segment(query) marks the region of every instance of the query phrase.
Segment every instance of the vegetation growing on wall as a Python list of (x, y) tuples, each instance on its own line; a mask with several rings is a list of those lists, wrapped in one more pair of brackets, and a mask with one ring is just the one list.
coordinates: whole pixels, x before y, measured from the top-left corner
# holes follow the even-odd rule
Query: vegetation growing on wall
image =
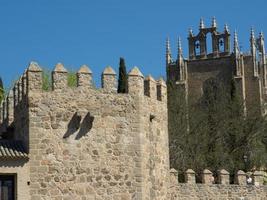
[[(43, 75), (42, 73), (43, 79), (43, 85), (42, 87), (44, 91), (48, 91), (52, 89), (51, 72), (51, 70), (45, 69), (43, 69)], [(76, 87), (77, 85), (77, 79), (76, 72), (72, 71), (68, 71), (67, 82), (69, 87)]]
[(51, 75), (51, 71), (46, 69), (43, 69), (42, 75), (43, 79), (43, 83), (42, 87), (44, 91), (49, 91), (52, 87)]

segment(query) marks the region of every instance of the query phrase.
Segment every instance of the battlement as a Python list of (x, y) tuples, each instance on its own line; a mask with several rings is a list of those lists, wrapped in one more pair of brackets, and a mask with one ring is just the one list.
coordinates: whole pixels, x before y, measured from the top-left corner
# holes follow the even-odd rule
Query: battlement
[(202, 199), (226, 199), (224, 200), (233, 199), (246, 199), (250, 200), (255, 199), (266, 199), (267, 186), (263, 185), (263, 180), (264, 174), (260, 171), (255, 171), (251, 176), (247, 176), (247, 174), (241, 170), (237, 171), (234, 177), (234, 185), (231, 180), (229, 172), (224, 169), (217, 171), (214, 175), (210, 170), (206, 169), (202, 171), (201, 176), (201, 182), (196, 182), (196, 173), (191, 169), (189, 169), (184, 173), (185, 181), (184, 183), (178, 182), (178, 172), (174, 169), (170, 169), (170, 199), (185, 199), (189, 200)]
[(95, 88), (93, 85), (93, 74), (89, 67), (83, 64), (77, 73), (77, 87), (69, 87), (67, 82), (68, 76), (68, 72), (61, 63), (57, 63), (52, 73), (52, 91), (43, 91), (43, 69), (35, 62), (31, 62), (23, 74), (14, 85), (14, 86), (1, 104), (0, 124), (2, 124), (1, 130), (6, 132), (6, 128), (12, 124), (14, 117), (14, 111), (25, 106), (29, 106), (28, 98), (35, 94), (41, 94), (52, 95), (63, 94), (67, 96), (71, 93), (75, 94), (75, 98), (79, 98), (80, 94), (85, 93), (89, 93), (92, 95), (103, 95), (114, 94), (114, 97), (125, 96), (129, 98), (134, 97), (141, 97), (146, 99), (146, 101), (152, 101), (155, 103), (162, 103), (166, 104), (167, 98), (166, 85), (163, 79), (156, 80), (150, 75), (145, 78), (138, 68), (134, 67), (128, 74), (128, 94), (117, 93), (117, 83), (116, 72), (109, 66), (104, 69), (101, 76), (101, 88)]
[[(215, 177), (213, 173), (209, 170), (208, 169), (204, 169), (201, 174), (201, 183), (198, 184), (204, 184), (209, 185), (213, 184), (230, 185), (231, 181), (230, 180), (230, 173), (224, 169), (218, 170)], [(262, 171), (254, 171), (250, 177), (243, 171), (239, 169), (234, 176), (234, 184), (244, 186), (249, 185), (262, 186), (264, 182), (264, 172)], [(196, 174), (194, 170), (190, 169), (189, 169), (184, 172), (185, 182), (185, 183), (190, 184), (196, 184)], [(173, 167), (170, 171), (171, 183), (175, 185), (179, 183), (178, 178), (178, 173)]]
[[(138, 67), (134, 67), (128, 74), (128, 80), (129, 94), (144, 94), (149, 97), (156, 99), (160, 101), (164, 101), (166, 95), (162, 88), (166, 88), (166, 84), (162, 78), (156, 81), (150, 75), (144, 80), (143, 74), (139, 71)], [(43, 83), (42, 72), (43, 71), (39, 65), (35, 62), (31, 62), (28, 68), (15, 84), (13, 90), (16, 91), (16, 97), (15, 101), (18, 102), (20, 101), (22, 96), (31, 92), (41, 92)], [(103, 70), (101, 77), (101, 91), (104, 93), (117, 93), (117, 85), (116, 72), (111, 68), (113, 67), (108, 66)], [(61, 63), (57, 63), (52, 73), (52, 91), (59, 91), (68, 88), (67, 82), (68, 72)], [(88, 87), (93, 88), (93, 83), (92, 72), (88, 66), (82, 65), (79, 71), (76, 73), (77, 77), (77, 88)], [(138, 81), (140, 81), (139, 88), (135, 88)]]
[[(136, 195), (136, 199), (146, 199), (150, 194), (151, 186), (156, 197), (159, 194), (165, 196), (168, 190), (169, 168), (169, 161), (167, 124), (167, 92), (166, 85), (163, 79), (156, 80), (150, 75), (145, 78), (138, 68), (134, 67), (128, 74), (127, 93), (118, 93), (116, 72), (109, 66), (104, 69), (101, 76), (101, 88), (96, 88), (93, 83), (92, 71), (84, 64), (76, 74), (76, 87), (68, 86), (68, 72), (61, 63), (57, 64), (51, 74), (51, 89), (43, 90), (45, 77), (41, 67), (36, 62), (31, 62), (28, 68), (18, 80), (1, 106), (1, 118), (3, 135), (13, 140), (20, 140), (29, 158), (29, 170), (31, 183), (28, 188), (35, 199), (47, 198), (52, 199), (59, 197), (72, 197), (72, 199), (80, 199), (88, 196), (94, 199), (129, 199), (132, 194)], [(41, 192), (40, 179), (46, 182), (48, 192)], [(69, 190), (68, 194), (64, 194), (65, 188), (74, 188)]]

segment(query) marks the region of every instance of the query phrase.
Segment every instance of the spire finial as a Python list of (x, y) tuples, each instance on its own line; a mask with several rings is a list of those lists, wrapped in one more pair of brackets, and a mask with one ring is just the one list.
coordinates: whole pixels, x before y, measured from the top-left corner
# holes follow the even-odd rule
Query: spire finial
[(188, 34), (189, 32), (189, 37), (192, 37), (193, 35), (193, 31), (191, 27), (190, 27), (188, 31), (189, 31)]
[[(259, 50), (264, 58), (262, 58), (262, 62), (265, 63), (266, 63), (266, 59), (265, 56), (266, 58), (265, 52), (264, 37), (263, 31), (261, 31), (259, 35), (258, 42)], [(266, 83), (267, 85), (267, 82)]]
[(212, 28), (216, 28), (217, 26), (217, 24), (215, 16), (212, 18)]
[(183, 58), (182, 54), (182, 50), (181, 39), (179, 35), (178, 40), (178, 51), (177, 58), (179, 65), (181, 65)]
[(254, 29), (255, 28), (251, 27), (250, 35), (252, 39), (253, 38), (254, 40), (255, 36)]
[(181, 57), (182, 53), (182, 49), (181, 38), (179, 35), (178, 40), (178, 55), (180, 55)]
[(206, 28), (205, 27), (203, 17), (201, 17), (200, 22), (199, 28), (202, 29)]
[(262, 30), (261, 31), (259, 35), (260, 38), (264, 39), (264, 34)]
[(167, 37), (166, 42), (166, 54), (169, 54), (170, 52), (170, 41), (169, 37)]
[(169, 37), (167, 37), (166, 42), (166, 63), (167, 65), (171, 63), (171, 55), (170, 42)]
[(225, 24), (224, 29), (225, 32), (229, 33), (229, 28), (227, 24)]
[(235, 29), (234, 34), (234, 54), (237, 55), (239, 54), (239, 50), (238, 39), (237, 32)]
[(250, 34), (250, 44), (251, 54), (255, 59), (256, 57), (256, 44), (255, 35), (253, 27), (251, 27)]

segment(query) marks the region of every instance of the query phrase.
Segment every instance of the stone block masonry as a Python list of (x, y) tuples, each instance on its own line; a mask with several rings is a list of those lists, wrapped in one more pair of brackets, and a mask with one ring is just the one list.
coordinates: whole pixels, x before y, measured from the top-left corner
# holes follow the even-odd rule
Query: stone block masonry
[(178, 183), (178, 172), (172, 168), (170, 171), (171, 176), (170, 195), (170, 200), (190, 200), (207, 199), (218, 200), (216, 199), (225, 200), (263, 200), (267, 199), (267, 187), (263, 185), (263, 172), (255, 171), (252, 176), (253, 182), (248, 185), (247, 180), (246, 174), (240, 170), (236, 173), (235, 178), (234, 184), (230, 184), (230, 175), (226, 170), (222, 169), (217, 172), (218, 176), (217, 179), (213, 177), (213, 173), (207, 169), (203, 170), (201, 175), (202, 181), (201, 183), (196, 183), (195, 173), (192, 169), (188, 169), (185, 173), (185, 183)]
[[(27, 194), (21, 196), (20, 200), (64, 199), (87, 200), (124, 200), (167, 199), (169, 184), (169, 155), (168, 148), (166, 83), (162, 80), (155, 81), (151, 76), (144, 81), (144, 77), (136, 66), (128, 73), (128, 94), (117, 94), (117, 84), (116, 73), (111, 67), (107, 67), (102, 74), (102, 88), (98, 89), (92, 86), (92, 71), (84, 64), (77, 73), (77, 87), (71, 89), (67, 85), (67, 71), (62, 64), (58, 63), (52, 73), (52, 91), (42, 91), (42, 70), (37, 63), (32, 62), (16, 84), (13, 91), (13, 101), (3, 101), (1, 112), (1, 120), (2, 126), (6, 136), (12, 133), (6, 130), (13, 124), (12, 139), (22, 140), (29, 158), (25, 165), (25, 183), (18, 185), (18, 192), (26, 183)], [(149, 85), (148, 89), (145, 84)]]

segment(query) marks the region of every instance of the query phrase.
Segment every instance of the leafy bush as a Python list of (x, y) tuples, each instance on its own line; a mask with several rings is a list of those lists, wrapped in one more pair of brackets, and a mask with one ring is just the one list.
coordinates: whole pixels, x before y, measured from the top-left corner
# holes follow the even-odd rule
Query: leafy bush
[(42, 73), (43, 83), (42, 88), (44, 91), (48, 91), (51, 90), (52, 86), (51, 75), (51, 71), (46, 69), (44, 69)]
[[(43, 84), (42, 87), (44, 91), (50, 91), (52, 88), (52, 71), (47, 69), (44, 69), (42, 73), (43, 80)], [(76, 87), (77, 85), (77, 77), (75, 72), (73, 71), (69, 71), (68, 74), (67, 79), (67, 83), (69, 87)]]
[(73, 71), (69, 71), (71, 72), (68, 72), (67, 82), (69, 87), (76, 87), (77, 85), (77, 77), (75, 72)]

